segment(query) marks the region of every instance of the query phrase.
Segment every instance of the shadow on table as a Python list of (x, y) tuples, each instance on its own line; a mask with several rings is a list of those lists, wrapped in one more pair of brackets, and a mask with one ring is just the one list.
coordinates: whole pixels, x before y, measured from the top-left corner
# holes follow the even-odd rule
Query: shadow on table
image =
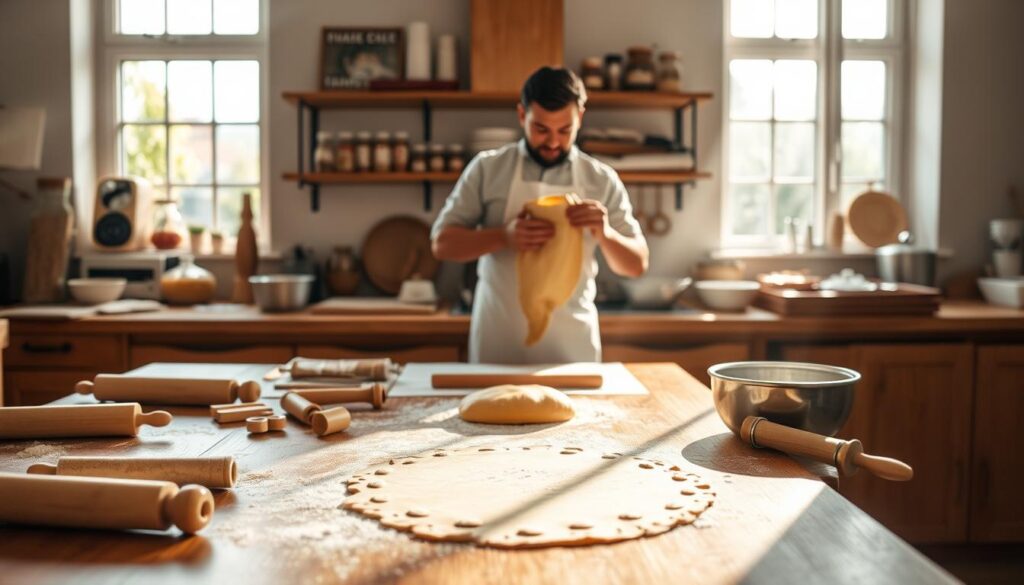
[(212, 550), (210, 542), (201, 535), (186, 536), (175, 530), (167, 534), (145, 531), (109, 531), (101, 530), (4, 525), (0, 529), (0, 542), (5, 543), (0, 549), (0, 561), (59, 561), (93, 565), (152, 565), (170, 563), (193, 565), (203, 563), (210, 558)]
[(756, 449), (744, 444), (741, 440), (731, 433), (720, 433), (692, 442), (682, 449), (681, 454), (688, 462), (701, 467), (725, 473), (752, 476), (776, 478), (792, 478), (795, 472), (786, 462), (793, 462), (782, 453)]

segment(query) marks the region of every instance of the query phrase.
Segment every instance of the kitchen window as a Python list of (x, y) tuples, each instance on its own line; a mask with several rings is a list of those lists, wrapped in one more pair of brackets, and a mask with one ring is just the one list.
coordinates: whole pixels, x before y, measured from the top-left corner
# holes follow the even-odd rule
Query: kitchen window
[(143, 176), (152, 183), (155, 198), (169, 197), (176, 200), (187, 223), (221, 231), (230, 236), (237, 232), (244, 193), (251, 193), (260, 235), (269, 233), (266, 209), (267, 161), (265, 55), (265, 2), (258, 0), (107, 0), (102, 97), (102, 145), (100, 164), (104, 174)]
[(815, 241), (821, 242), (826, 220), (833, 212), (843, 212), (852, 198), (870, 187), (901, 196), (899, 125), (904, 83), (904, 0), (729, 0), (725, 18), (724, 180), (722, 242), (725, 247), (772, 247), (781, 243), (788, 218), (813, 226)]

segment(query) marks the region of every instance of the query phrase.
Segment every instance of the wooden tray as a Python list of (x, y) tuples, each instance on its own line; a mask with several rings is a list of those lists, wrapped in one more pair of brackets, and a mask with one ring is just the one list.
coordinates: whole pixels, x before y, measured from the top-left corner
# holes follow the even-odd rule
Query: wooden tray
[(881, 284), (879, 290), (870, 292), (855, 292), (814, 290), (802, 291), (772, 287), (763, 287), (756, 296), (754, 305), (785, 316), (840, 316), (863, 315), (932, 315), (939, 309), (941, 295), (938, 289), (902, 283), (894, 284)]

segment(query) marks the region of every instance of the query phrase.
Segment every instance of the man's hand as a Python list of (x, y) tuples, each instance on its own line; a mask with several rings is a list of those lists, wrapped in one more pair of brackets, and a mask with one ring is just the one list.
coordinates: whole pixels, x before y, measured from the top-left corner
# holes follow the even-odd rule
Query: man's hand
[(554, 234), (554, 226), (546, 220), (530, 217), (524, 210), (506, 226), (508, 243), (517, 251), (539, 250)]
[(575, 227), (590, 229), (591, 233), (599, 242), (607, 239), (611, 228), (608, 222), (608, 213), (606, 207), (598, 201), (592, 200), (583, 200), (581, 203), (569, 206), (566, 213), (569, 223)]

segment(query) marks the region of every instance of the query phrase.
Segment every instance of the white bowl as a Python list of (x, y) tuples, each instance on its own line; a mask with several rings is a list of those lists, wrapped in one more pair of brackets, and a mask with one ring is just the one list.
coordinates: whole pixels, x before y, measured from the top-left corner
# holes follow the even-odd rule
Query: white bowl
[(652, 277), (643, 277), (636, 279), (627, 279), (622, 282), (630, 306), (634, 308), (657, 309), (666, 309), (671, 307), (692, 282), (692, 278)]
[(742, 311), (752, 302), (760, 287), (760, 283), (755, 281), (705, 280), (694, 283), (701, 302), (713, 310), (730, 311)]
[(990, 304), (1015, 308), (1024, 308), (1024, 277), (1017, 278), (978, 278), (978, 285), (986, 301)]
[(113, 301), (119, 299), (125, 289), (127, 282), (126, 278), (78, 278), (68, 280), (67, 284), (72, 297), (78, 302), (89, 305), (95, 305)]

